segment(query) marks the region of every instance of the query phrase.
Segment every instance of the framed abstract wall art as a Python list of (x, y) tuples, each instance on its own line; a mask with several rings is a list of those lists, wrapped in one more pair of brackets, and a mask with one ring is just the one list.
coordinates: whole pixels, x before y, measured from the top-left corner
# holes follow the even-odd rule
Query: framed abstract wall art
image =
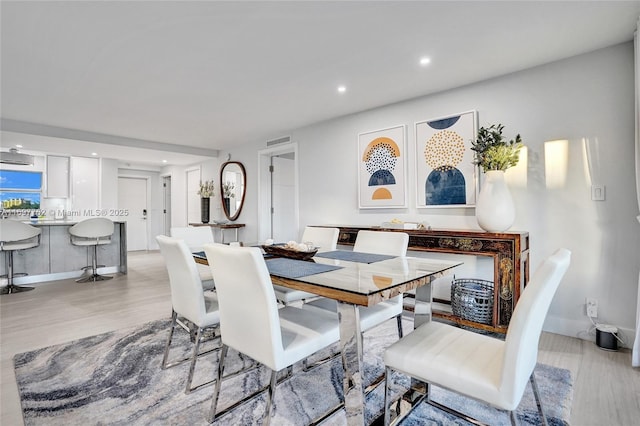
[(477, 132), (477, 113), (476, 110), (415, 123), (416, 153), (416, 170), (417, 208), (429, 208), (434, 207), (447, 208), (474, 207), (478, 191), (478, 168), (473, 163), (474, 153), (471, 149), (471, 141), (475, 139)]
[(363, 209), (370, 208), (407, 208), (406, 185), (406, 155), (405, 126), (402, 125), (379, 130), (358, 134), (358, 190), (359, 208)]

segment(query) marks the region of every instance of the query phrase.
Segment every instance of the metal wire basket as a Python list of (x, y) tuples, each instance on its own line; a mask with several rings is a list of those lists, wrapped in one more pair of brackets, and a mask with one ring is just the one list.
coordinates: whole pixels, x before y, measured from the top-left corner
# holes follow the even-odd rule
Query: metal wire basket
[(493, 309), (494, 289), (493, 282), (479, 279), (454, 279), (451, 286), (451, 304), (453, 314), (463, 319), (485, 324), (491, 324), (493, 317)]

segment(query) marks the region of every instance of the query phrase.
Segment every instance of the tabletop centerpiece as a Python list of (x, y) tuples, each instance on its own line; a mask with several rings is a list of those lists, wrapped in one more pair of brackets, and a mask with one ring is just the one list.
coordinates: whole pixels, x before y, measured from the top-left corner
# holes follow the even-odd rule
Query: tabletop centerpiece
[(262, 249), (268, 254), (280, 257), (284, 257), (301, 260), (309, 260), (318, 252), (318, 247), (316, 247), (311, 243), (298, 243), (294, 241), (290, 241), (285, 244), (266, 244), (262, 245)]
[(520, 134), (516, 135), (515, 139), (508, 140), (502, 134), (504, 126), (500, 124), (493, 124), (487, 128), (481, 127), (478, 131), (476, 140), (472, 142), (471, 150), (474, 151), (474, 164), (478, 165), (483, 171), (485, 176), (476, 205), (476, 216), (479, 226), (483, 229), (490, 232), (502, 232), (508, 230), (513, 224), (515, 220), (515, 208), (512, 197), (504, 178), (504, 174), (506, 170), (517, 165), (519, 158), (519, 152), (523, 145)]

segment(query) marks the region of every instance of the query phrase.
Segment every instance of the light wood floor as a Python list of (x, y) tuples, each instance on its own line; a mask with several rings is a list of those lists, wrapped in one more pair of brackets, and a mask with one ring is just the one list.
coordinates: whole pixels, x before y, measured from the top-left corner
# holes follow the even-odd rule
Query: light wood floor
[[(15, 354), (88, 336), (144, 323), (152, 320), (169, 317), (171, 308), (168, 279), (161, 255), (157, 252), (129, 254), (129, 275), (121, 275), (112, 280), (93, 284), (80, 284), (70, 280), (42, 284), (33, 291), (0, 297), (0, 353), (1, 357), (0, 422), (1, 426), (18, 426), (23, 424), (12, 359)], [(631, 356), (628, 350), (610, 352), (599, 349), (594, 343), (573, 338), (548, 333), (544, 333), (540, 345), (538, 361), (571, 370), (575, 381), (571, 420), (572, 425), (616, 425), (625, 426), (640, 425), (640, 369), (631, 368)]]

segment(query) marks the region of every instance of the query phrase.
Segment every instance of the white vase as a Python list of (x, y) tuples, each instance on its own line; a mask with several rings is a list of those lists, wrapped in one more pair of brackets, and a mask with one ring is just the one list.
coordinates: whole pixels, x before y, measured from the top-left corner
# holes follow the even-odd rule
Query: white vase
[(486, 171), (485, 177), (476, 205), (476, 216), (479, 226), (486, 231), (491, 232), (502, 232), (508, 230), (513, 224), (515, 220), (515, 209), (513, 199), (504, 178), (504, 171)]

